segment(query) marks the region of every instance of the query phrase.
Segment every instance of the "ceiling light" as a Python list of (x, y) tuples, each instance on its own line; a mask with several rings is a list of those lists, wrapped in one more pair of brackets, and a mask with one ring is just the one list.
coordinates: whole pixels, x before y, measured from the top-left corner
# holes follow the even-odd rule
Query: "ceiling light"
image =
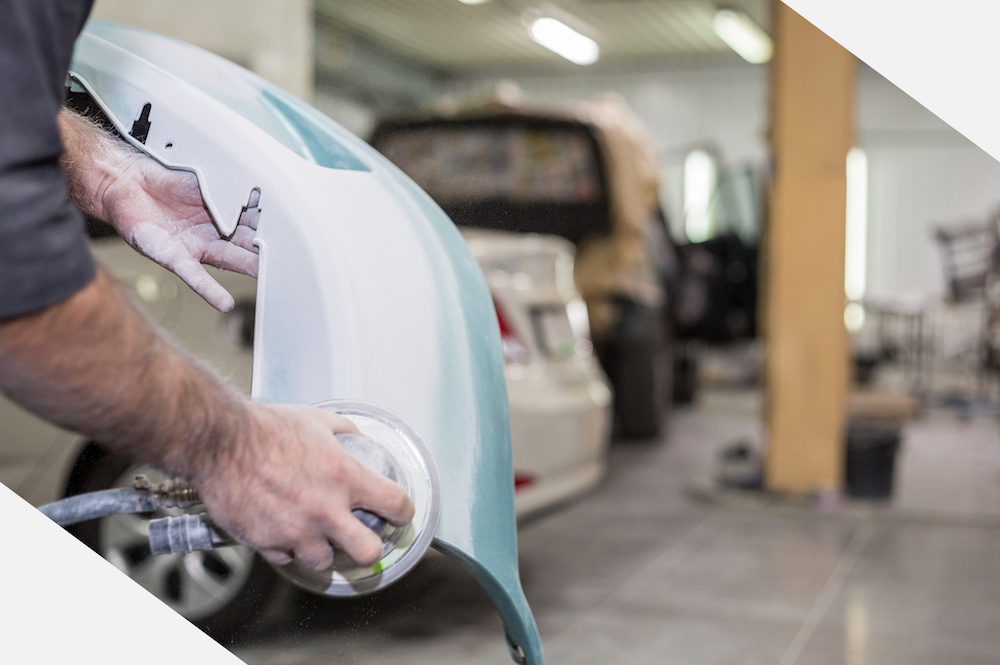
[(865, 152), (860, 148), (855, 147), (848, 152), (846, 163), (846, 191), (847, 195), (845, 241), (845, 294), (850, 301), (859, 301), (865, 296), (866, 284), (867, 242), (868, 164)]
[(771, 59), (773, 51), (773, 43), (770, 37), (744, 13), (731, 10), (725, 9), (716, 12), (712, 22), (714, 32), (738, 54), (747, 61), (756, 64), (766, 63)]
[(475, 5), (484, 4), (490, 0), (458, 0), (462, 3), (468, 5)]
[(709, 153), (703, 150), (697, 149), (692, 151), (686, 156), (683, 166), (683, 205), (685, 234), (690, 242), (699, 243), (708, 240), (712, 232), (711, 205), (717, 182), (717, 170), (715, 161)]
[(596, 42), (573, 29), (557, 19), (549, 17), (541, 17), (532, 21), (529, 26), (528, 31), (532, 39), (544, 47), (573, 62), (580, 65), (588, 65), (597, 61), (599, 56), (599, 48)]

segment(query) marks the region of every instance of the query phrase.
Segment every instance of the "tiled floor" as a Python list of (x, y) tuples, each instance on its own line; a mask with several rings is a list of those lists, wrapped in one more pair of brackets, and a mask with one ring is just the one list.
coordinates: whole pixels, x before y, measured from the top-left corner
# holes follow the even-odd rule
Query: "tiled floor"
[[(540, 627), (548, 663), (558, 665), (658, 664), (879, 665), (943, 663), (951, 665), (1000, 662), (1000, 521), (991, 518), (1000, 515), (1000, 424), (990, 419), (963, 421), (937, 413), (911, 426), (899, 463), (897, 500), (891, 508), (819, 514), (806, 508), (774, 509), (758, 503), (692, 502), (684, 487), (710, 478), (712, 461), (721, 447), (739, 437), (760, 441), (759, 402), (753, 394), (707, 394), (697, 407), (675, 413), (669, 442), (615, 445), (610, 476), (596, 491), (575, 504), (521, 527), (520, 544), (523, 582)], [(378, 598), (336, 603), (289, 591), (275, 608), (269, 624), (232, 649), (249, 664), (347, 663), (428, 665), (508, 663), (500, 622), (486, 597), (456, 564), (434, 555), (395, 588)]]
[(1000, 419), (984, 417), (974, 418), (962, 418), (945, 411), (935, 411), (908, 427), (900, 455), (900, 475), (895, 494), (894, 505), (911, 510), (969, 516), (989, 516), (1000, 517)]

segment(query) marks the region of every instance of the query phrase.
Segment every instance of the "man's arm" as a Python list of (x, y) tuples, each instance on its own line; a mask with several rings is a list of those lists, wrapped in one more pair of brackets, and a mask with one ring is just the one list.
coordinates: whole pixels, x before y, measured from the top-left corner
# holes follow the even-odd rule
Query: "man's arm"
[(38, 415), (108, 445), (112, 449), (192, 480), (218, 524), (274, 561), (283, 562), (294, 556), (313, 568), (328, 565), (332, 558), (329, 540), (337, 543), (361, 563), (373, 561), (381, 551), (379, 540), (349, 513), (351, 508), (364, 507), (398, 524), (408, 522), (414, 508), (399, 487), (366, 471), (339, 448), (333, 433), (353, 430), (351, 423), (316, 409), (253, 404), (176, 350), (155, 332), (103, 271), (96, 274), (81, 221), (66, 199), (66, 184), (57, 159), (63, 153), (73, 197), (86, 211), (112, 223), (130, 244), (179, 275), (220, 310), (232, 306), (232, 298), (203, 272), (202, 262), (255, 275), (257, 262), (252, 245), (253, 229), (244, 228), (230, 243), (220, 239), (201, 200), (197, 179), (190, 173), (170, 170), (126, 147), (123, 160), (116, 151), (123, 147), (90, 123), (65, 115), (56, 123), (73, 46), (89, 8), (87, 3), (53, 3), (19, 2), (0, 19), (0, 78), (3, 82), (0, 125), (0, 391)]
[(360, 506), (402, 525), (412, 519), (413, 505), (400, 487), (364, 469), (340, 448), (333, 434), (357, 430), (348, 420), (311, 408), (251, 403), (176, 349), (154, 330), (103, 270), (89, 286), (63, 302), (27, 315), (0, 320), (0, 391), (41, 417), (101, 442), (115, 451), (191, 480), (213, 518), (236, 538), (258, 550), (271, 561), (284, 564), (293, 557), (318, 570), (332, 564), (331, 540), (361, 564), (374, 562), (381, 554), (381, 541), (349, 513)]

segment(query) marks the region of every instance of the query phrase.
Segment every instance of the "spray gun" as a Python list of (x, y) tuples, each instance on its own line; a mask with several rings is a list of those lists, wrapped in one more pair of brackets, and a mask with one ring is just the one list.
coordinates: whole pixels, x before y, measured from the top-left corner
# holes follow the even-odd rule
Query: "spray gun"
[[(132, 488), (118, 488), (91, 492), (74, 496), (42, 506), (40, 511), (61, 526), (68, 526), (82, 522), (120, 514), (148, 513), (161, 509), (186, 509), (201, 505), (202, 501), (195, 488), (183, 478), (169, 479), (153, 485), (145, 475), (136, 475)], [(150, 550), (153, 555), (184, 553), (236, 545), (237, 541), (217, 525), (207, 513), (173, 515), (150, 520), (148, 525)], [(383, 539), (383, 556), (394, 547), (397, 529), (376, 514), (360, 509), (352, 511), (355, 517)], [(352, 452), (361, 449), (363, 454), (374, 455), (367, 450), (377, 446), (371, 438), (350, 434), (341, 434), (338, 438), (342, 446), (356, 458), (361, 457)], [(395, 480), (391, 472), (381, 474)], [(385, 457), (386, 464), (398, 468)], [(361, 463), (370, 469), (370, 464)]]
[[(315, 571), (294, 562), (277, 568), (282, 575), (297, 585), (315, 593), (331, 596), (351, 596), (383, 588), (406, 574), (422, 557), (431, 543), (440, 515), (438, 471), (429, 449), (416, 432), (398, 417), (374, 405), (353, 401), (336, 400), (316, 405), (322, 409), (348, 416), (369, 435), (339, 434), (337, 438), (342, 448), (366, 468), (395, 482), (404, 488), (416, 506), (415, 518), (406, 526), (396, 527), (374, 513), (359, 509), (352, 511), (355, 517), (380, 537), (383, 545), (382, 557), (372, 566), (360, 566), (343, 552), (335, 549), (333, 564), (327, 570)], [(62, 526), (124, 513), (148, 513), (167, 508), (187, 509), (202, 504), (197, 491), (183, 479), (170, 479), (154, 485), (144, 476), (137, 476), (132, 487), (105, 490), (73, 496), (41, 507), (40, 511)], [(207, 513), (166, 516), (149, 521), (149, 543), (153, 555), (191, 552), (235, 545), (236, 541), (217, 525)]]
[[(149, 540), (151, 553), (155, 555), (192, 552), (237, 544), (235, 540), (219, 527), (214, 522), (206, 513), (196, 514), (185, 514), (154, 519), (149, 522)], [(371, 437), (346, 433), (337, 436), (340, 445), (366, 468), (405, 487), (406, 478), (398, 463)], [(189, 508), (201, 503), (196, 491), (184, 480), (168, 480), (152, 487), (144, 476), (138, 476), (134, 487), (136, 491), (149, 493), (160, 507)], [(382, 539), (383, 547), (383, 558), (393, 550), (406, 528), (395, 527), (378, 515), (362, 509), (351, 511), (355, 517)], [(337, 552), (334, 566), (343, 567), (345, 563), (342, 553)]]

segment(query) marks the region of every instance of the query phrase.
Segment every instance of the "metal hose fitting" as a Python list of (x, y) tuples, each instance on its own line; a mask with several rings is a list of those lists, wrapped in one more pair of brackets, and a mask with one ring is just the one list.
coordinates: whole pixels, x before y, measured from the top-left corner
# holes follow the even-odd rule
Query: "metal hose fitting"
[(195, 489), (186, 481), (179, 479), (173, 479), (151, 486), (146, 476), (137, 476), (133, 488), (122, 488), (106, 490), (73, 496), (40, 507), (39, 510), (59, 524), (64, 526), (117, 514), (152, 512), (160, 508), (187, 508), (202, 503)]
[(165, 508), (186, 508), (202, 503), (196, 489), (187, 481), (179, 478), (169, 479), (150, 487), (145, 476), (136, 476), (136, 488), (139, 489), (140, 479), (144, 480), (158, 506)]

